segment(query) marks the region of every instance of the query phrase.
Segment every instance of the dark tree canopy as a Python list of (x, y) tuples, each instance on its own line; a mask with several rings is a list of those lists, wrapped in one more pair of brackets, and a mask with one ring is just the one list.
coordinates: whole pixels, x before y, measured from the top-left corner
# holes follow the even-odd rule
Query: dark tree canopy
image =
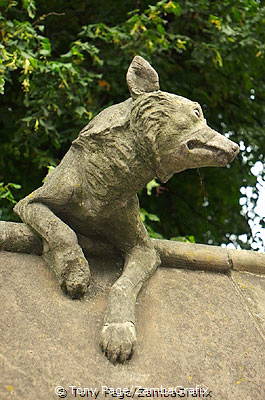
[[(125, 79), (127, 68), (133, 56), (139, 54), (151, 62), (159, 74), (162, 89), (200, 102), (210, 126), (241, 144), (242, 152), (236, 161), (226, 168), (207, 168), (199, 170), (190, 170), (177, 175), (162, 187), (152, 183), (140, 195), (143, 210), (142, 215), (152, 236), (158, 232), (166, 238), (187, 237), (198, 242), (219, 244), (231, 242), (231, 237), (244, 248), (259, 240), (251, 238), (250, 228), (247, 221), (255, 216), (254, 208), (256, 201), (256, 178), (249, 169), (258, 161), (264, 162), (265, 154), (264, 106), (265, 94), (265, 8), (262, 1), (254, 0), (145, 1), (133, 0), (129, 1), (77, 0), (71, 3), (60, 0), (24, 0), (20, 1), (0, 0), (0, 115), (1, 148), (0, 157), (0, 175), (1, 219), (16, 220), (10, 208), (14, 202), (39, 186), (47, 173), (47, 167), (56, 166), (82, 127), (103, 108), (126, 99), (129, 95)], [(241, 186), (254, 188), (248, 213), (243, 214), (239, 203)], [(237, 236), (246, 233), (249, 238), (248, 244), (241, 243)]]

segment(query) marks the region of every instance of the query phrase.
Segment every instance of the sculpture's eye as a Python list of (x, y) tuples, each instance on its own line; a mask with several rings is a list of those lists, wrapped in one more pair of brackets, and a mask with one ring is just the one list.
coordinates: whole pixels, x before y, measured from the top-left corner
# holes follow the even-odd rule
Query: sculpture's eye
[(199, 108), (195, 108), (197, 109), (194, 109), (194, 113), (196, 116), (196, 117), (200, 118), (201, 115), (200, 112)]

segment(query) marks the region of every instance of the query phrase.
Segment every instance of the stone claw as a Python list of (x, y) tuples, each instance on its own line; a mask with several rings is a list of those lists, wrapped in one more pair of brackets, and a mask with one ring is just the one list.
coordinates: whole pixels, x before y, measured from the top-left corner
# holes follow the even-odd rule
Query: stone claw
[(105, 324), (102, 330), (101, 335), (100, 345), (102, 350), (105, 354), (108, 359), (114, 364), (118, 362), (123, 363), (127, 360), (130, 359), (133, 353), (136, 340), (136, 331), (133, 322), (126, 322)]

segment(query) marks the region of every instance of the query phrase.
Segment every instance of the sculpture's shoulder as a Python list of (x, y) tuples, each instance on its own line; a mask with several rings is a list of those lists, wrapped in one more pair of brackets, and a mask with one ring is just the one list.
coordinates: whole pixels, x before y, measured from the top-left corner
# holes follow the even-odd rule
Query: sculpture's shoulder
[(107, 108), (102, 111), (90, 121), (88, 125), (83, 128), (78, 137), (72, 144), (78, 143), (86, 138), (93, 137), (98, 137), (103, 134), (103, 135), (117, 128), (121, 128), (126, 126), (129, 122), (132, 105), (132, 99), (130, 98), (125, 101), (111, 106)]

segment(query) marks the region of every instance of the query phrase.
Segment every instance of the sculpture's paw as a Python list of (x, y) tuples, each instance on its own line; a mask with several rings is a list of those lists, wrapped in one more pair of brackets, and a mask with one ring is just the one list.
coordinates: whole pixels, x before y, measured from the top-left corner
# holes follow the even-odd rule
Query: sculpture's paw
[(62, 250), (52, 253), (52, 257), (51, 261), (53, 265), (53, 268), (57, 276), (61, 286), (62, 290), (69, 296), (74, 299), (81, 298), (86, 292), (89, 284), (90, 278), (90, 271), (88, 263), (79, 247), (71, 248), (67, 250)]
[(82, 297), (83, 297), (86, 292), (89, 285), (90, 277), (90, 272), (88, 267), (85, 269), (81, 269), (75, 268), (74, 270), (70, 271), (68, 275), (63, 281), (61, 285), (62, 290), (70, 297), (73, 299), (78, 299)]
[(131, 322), (124, 322), (122, 323), (115, 323), (105, 324), (102, 330), (101, 334), (101, 338), (100, 345), (107, 358), (113, 363), (119, 362), (123, 363), (131, 357), (133, 352), (136, 341), (136, 332), (134, 324)]

